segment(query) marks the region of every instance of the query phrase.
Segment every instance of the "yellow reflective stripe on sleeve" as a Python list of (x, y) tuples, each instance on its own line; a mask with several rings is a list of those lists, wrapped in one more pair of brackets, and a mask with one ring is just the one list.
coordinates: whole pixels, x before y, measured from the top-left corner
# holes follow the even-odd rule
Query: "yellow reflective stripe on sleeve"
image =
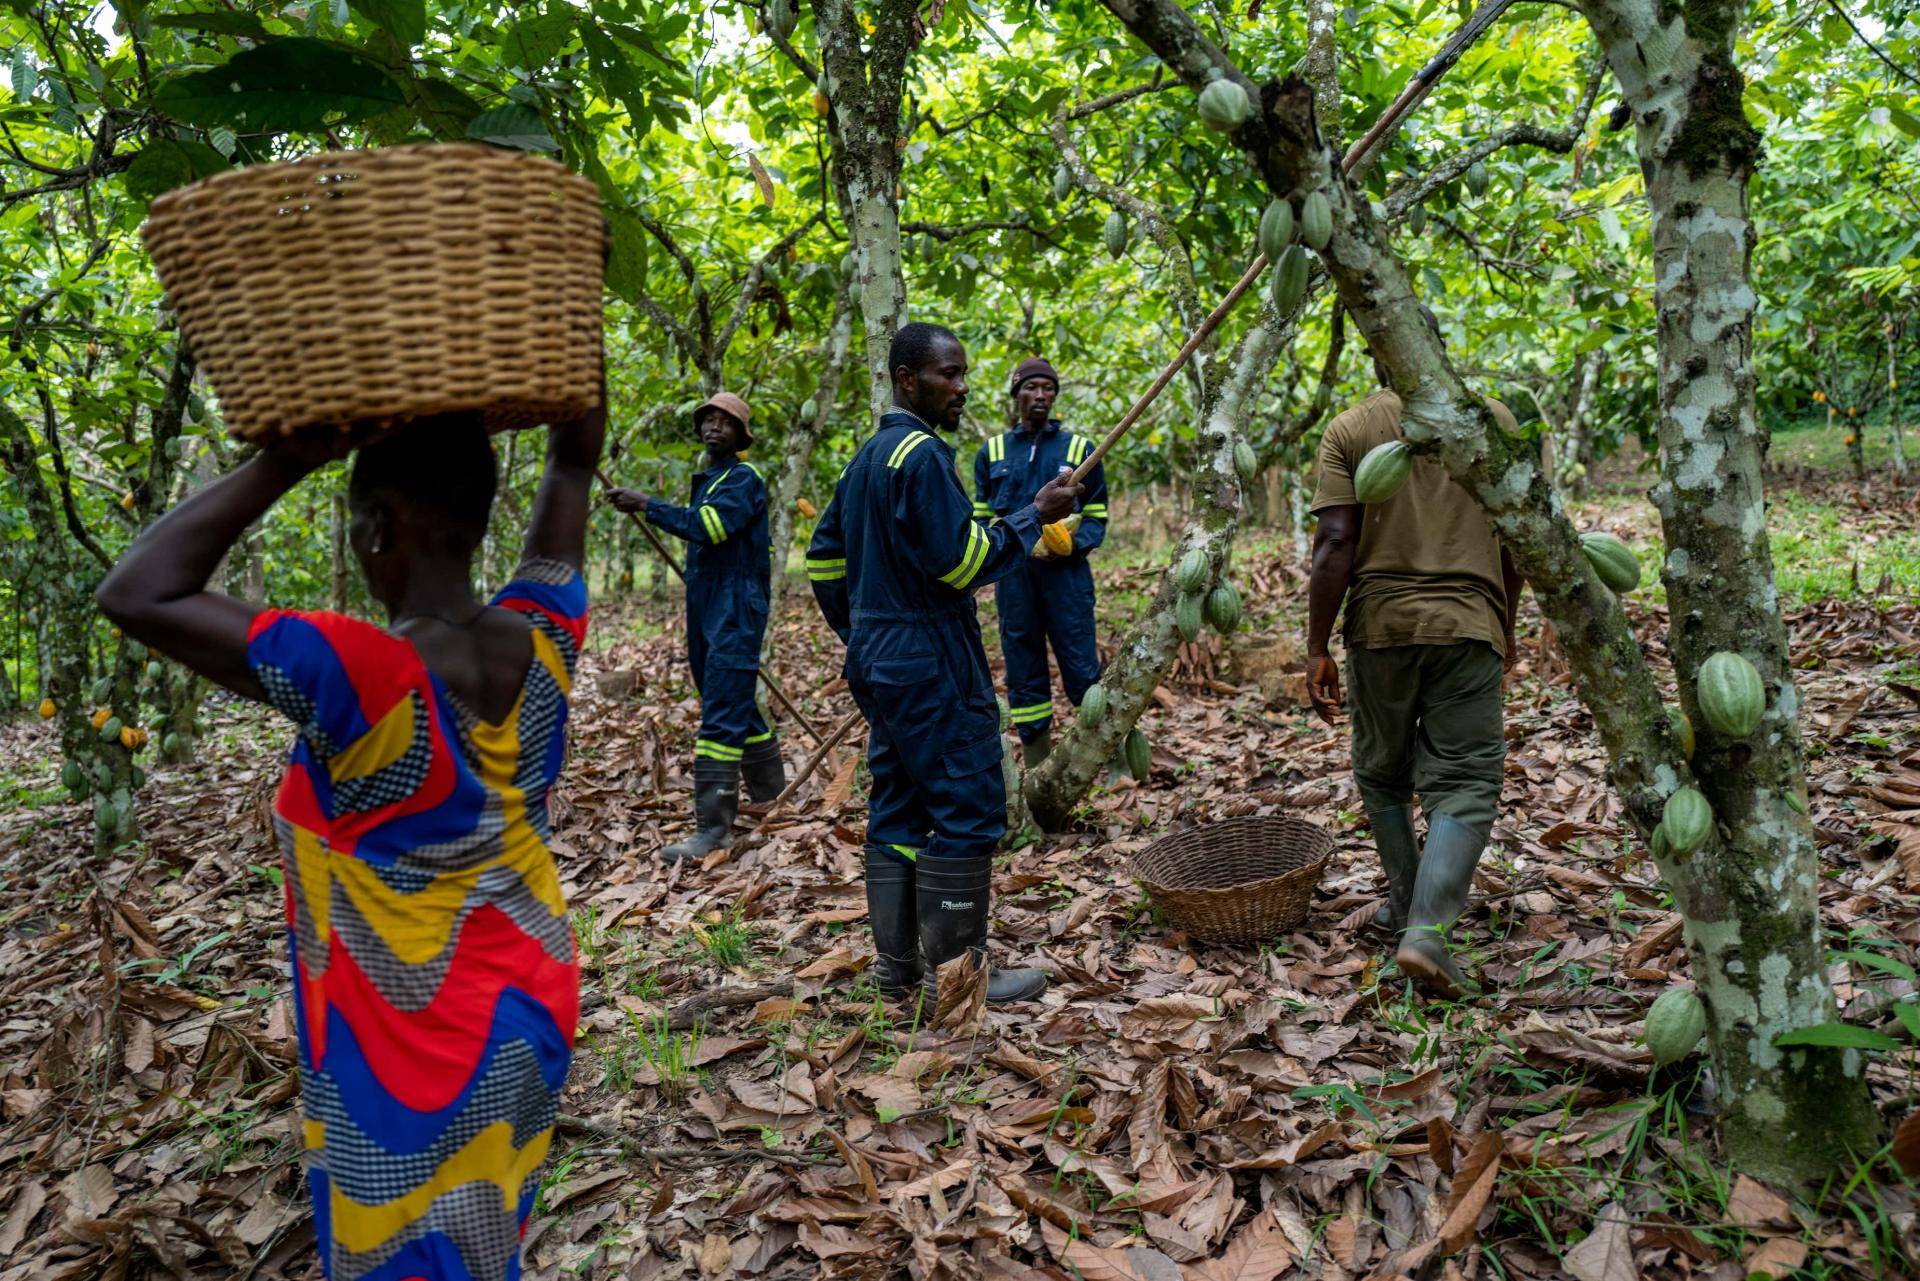
[(1049, 702), (1010, 709), (1010, 719), (1017, 724), (1025, 724), (1051, 718), (1053, 709), (1050, 700)]
[(1069, 464), (1077, 466), (1085, 459), (1090, 447), (1088, 440), (1082, 437), (1074, 436), (1069, 442), (1066, 453)]
[(1104, 519), (1108, 516), (1108, 508), (1106, 504), (1090, 504), (1081, 508), (1082, 516)]
[(738, 761), (742, 759), (744, 749), (727, 745), (713, 740), (697, 739), (695, 756), (722, 761)]
[(916, 430), (908, 434), (895, 448), (888, 460), (888, 465), (891, 469), (900, 467), (910, 453), (920, 445), (931, 439), (927, 434)]
[(723, 523), (714, 508), (708, 505), (702, 505), (697, 510), (706, 531), (713, 542), (723, 542), (727, 535)]
[(941, 577), (940, 581), (961, 590), (972, 580), (984, 563), (989, 546), (989, 538), (978, 524), (970, 520), (967, 523), (968, 543), (960, 562), (949, 572)]
[(742, 459), (739, 465), (745, 467), (764, 482), (764, 475), (755, 464), (749, 461)]
[(916, 862), (920, 851), (915, 847), (899, 844), (890, 844), (885, 847), (910, 862)]
[(844, 558), (836, 559), (824, 559), (806, 558), (807, 573), (810, 579), (816, 581), (828, 581), (846, 577), (846, 562)]
[(975, 502), (973, 505), (973, 513), (975, 517), (982, 518), (989, 518), (993, 516), (993, 510), (989, 504), (982, 502)]

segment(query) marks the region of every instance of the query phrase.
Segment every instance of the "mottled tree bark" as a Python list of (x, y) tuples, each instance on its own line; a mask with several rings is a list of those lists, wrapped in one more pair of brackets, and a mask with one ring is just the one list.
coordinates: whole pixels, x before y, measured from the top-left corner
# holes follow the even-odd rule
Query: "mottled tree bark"
[[(769, 486), (768, 502), (773, 565), (770, 617), (778, 618), (779, 604), (788, 579), (787, 567), (791, 552), (794, 507), (803, 490), (813, 452), (831, 422), (848, 358), (852, 332), (852, 307), (844, 286), (836, 299), (833, 314), (819, 360), (819, 378), (812, 396), (814, 412), (810, 419), (794, 422), (787, 436), (781, 467)], [(771, 626), (763, 643), (763, 661), (772, 636)]]
[(870, 43), (863, 42), (861, 12), (851, 0), (814, 0), (815, 25), (822, 65), (817, 86), (830, 102), (828, 121), (833, 141), (835, 177), (844, 201), (855, 260), (854, 277), (864, 329), (864, 349), (870, 381), (869, 404), (874, 421), (892, 404), (891, 375), (886, 359), (893, 333), (908, 319), (899, 228), (901, 152), (898, 146), (906, 65), (917, 42), (918, 0), (878, 0)]

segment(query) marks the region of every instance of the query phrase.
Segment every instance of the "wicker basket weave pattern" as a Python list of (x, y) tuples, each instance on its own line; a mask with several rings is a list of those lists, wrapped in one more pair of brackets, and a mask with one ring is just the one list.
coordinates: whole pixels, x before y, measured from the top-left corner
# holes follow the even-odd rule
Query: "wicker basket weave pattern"
[(254, 441), (314, 426), (399, 421), (427, 414), (478, 409), (494, 431), (575, 416), (599, 403), (604, 229), (599, 194), (593, 183), (544, 158), (479, 145), (453, 144), (338, 152), (228, 171), (156, 198), (143, 236), (191, 348), (218, 395), (231, 432)]
[(1316, 824), (1289, 815), (1236, 817), (1194, 827), (1161, 838), (1133, 857), (1132, 874), (1146, 887), (1173, 926), (1209, 943), (1261, 942), (1297, 927), (1305, 919), (1335, 838)]

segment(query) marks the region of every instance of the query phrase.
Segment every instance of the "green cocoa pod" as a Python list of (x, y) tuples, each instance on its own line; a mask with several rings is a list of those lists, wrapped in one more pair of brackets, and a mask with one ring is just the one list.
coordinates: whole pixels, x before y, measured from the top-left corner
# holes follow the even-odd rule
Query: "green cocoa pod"
[(1690, 722), (1682, 710), (1675, 706), (1668, 706), (1665, 710), (1671, 733), (1681, 748), (1686, 759), (1692, 759), (1696, 743), (1695, 732)]
[(1692, 788), (1679, 788), (1668, 798), (1663, 810), (1661, 828), (1665, 831), (1672, 853), (1683, 857), (1692, 853), (1704, 845), (1712, 832), (1714, 819), (1710, 804), (1702, 793)]
[(860, 281), (855, 280), (848, 284), (847, 291), (850, 304), (857, 307), (860, 303), (863, 295), (863, 287)]
[(1641, 567), (1634, 553), (1622, 540), (1608, 533), (1596, 531), (1580, 535), (1581, 550), (1601, 581), (1615, 593), (1623, 594), (1638, 588), (1641, 576)]
[(204, 399), (199, 393), (190, 393), (188, 399), (186, 408), (188, 420), (197, 423), (205, 420), (207, 411)]
[(163, 669), (161, 664), (157, 661), (151, 661), (146, 665), (145, 672), (148, 679), (153, 680), (157, 680), (163, 675)]
[(1210, 83), (1200, 94), (1198, 100), (1199, 113), (1204, 124), (1214, 131), (1228, 132), (1245, 123), (1252, 111), (1252, 104), (1246, 91), (1237, 81), (1223, 78)]
[(1790, 788), (1783, 793), (1783, 798), (1787, 804), (1799, 814), (1804, 817), (1809, 815), (1809, 804), (1807, 798), (1802, 791), (1797, 788)]
[(1324, 192), (1316, 191), (1309, 194), (1303, 202), (1300, 221), (1302, 238), (1315, 251), (1325, 250), (1332, 233), (1332, 219), (1330, 203)]
[(1701, 665), (1697, 676), (1696, 701), (1708, 724), (1719, 733), (1734, 738), (1747, 738), (1757, 726), (1765, 710), (1765, 691), (1759, 674), (1750, 662), (1740, 654), (1728, 651), (1714, 654)]
[(1657, 999), (1648, 1010), (1645, 1022), (1645, 1040), (1657, 1063), (1663, 1065), (1676, 1062), (1690, 1054), (1706, 1031), (1706, 1018), (1703, 1004), (1692, 989), (1670, 988)]
[(1205, 552), (1197, 548), (1186, 553), (1178, 564), (1175, 576), (1176, 586), (1182, 594), (1198, 593), (1206, 584), (1210, 568), (1209, 560)]
[(177, 755), (182, 742), (178, 733), (169, 733), (164, 736), (162, 744), (164, 753), (170, 757)]
[(1663, 826), (1656, 826), (1650, 842), (1653, 857), (1658, 861), (1664, 861), (1669, 857), (1672, 851), (1669, 839)]
[(816, 416), (818, 412), (817, 398), (811, 396), (800, 405), (798, 416), (802, 422), (811, 422)]
[(1298, 307), (1306, 291), (1309, 268), (1306, 252), (1301, 245), (1295, 244), (1285, 248), (1273, 269), (1271, 292), (1273, 304), (1282, 317), (1290, 316)]
[(1067, 166), (1062, 165), (1055, 168), (1052, 179), (1052, 192), (1055, 202), (1063, 202), (1070, 196), (1072, 188), (1072, 178), (1071, 173)]
[(857, 259), (855, 253), (849, 251), (840, 260), (839, 268), (841, 276), (852, 277), (857, 267)]
[(767, 10), (768, 25), (773, 32), (783, 39), (790, 39), (796, 29), (798, 21), (798, 14), (792, 0), (770, 0)]
[(111, 678), (103, 677), (96, 681), (91, 688), (91, 700), (97, 704), (105, 704), (111, 700), (113, 687)]
[(1423, 234), (1427, 221), (1427, 215), (1423, 206), (1416, 204), (1408, 211), (1407, 224), (1410, 233), (1416, 236)]
[(1269, 203), (1260, 220), (1257, 238), (1259, 251), (1271, 260), (1277, 260), (1294, 239), (1294, 217), (1290, 202), (1284, 199), (1275, 199)]
[(132, 771), (132, 785), (135, 790), (141, 789), (145, 785), (147, 778), (146, 772), (140, 766), (135, 766)]
[(68, 760), (62, 767), (60, 775), (62, 784), (70, 791), (78, 791), (85, 785), (85, 779), (83, 774), (76, 763)]
[(1355, 497), (1363, 504), (1377, 504), (1386, 502), (1398, 493), (1410, 475), (1414, 461), (1410, 448), (1404, 441), (1396, 440), (1377, 445), (1364, 456), (1354, 474)]
[(1104, 718), (1108, 704), (1108, 695), (1103, 685), (1095, 682), (1084, 694), (1079, 707), (1079, 713), (1082, 720), (1091, 728), (1096, 728)]
[(1249, 443), (1244, 440), (1240, 440), (1235, 443), (1233, 454), (1235, 470), (1243, 484), (1251, 484), (1258, 475), (1258, 461), (1255, 452)]
[(105, 796), (96, 800), (94, 810), (94, 819), (97, 830), (103, 834), (112, 834), (120, 825), (120, 816), (115, 806)]
[(117, 741), (122, 727), (122, 722), (118, 717), (110, 716), (101, 726), (98, 732), (101, 739), (110, 742)]
[(1236, 630), (1242, 615), (1242, 602), (1239, 592), (1229, 583), (1223, 580), (1206, 596), (1205, 611), (1207, 622), (1223, 635), (1230, 635)]
[(1124, 753), (1128, 770), (1136, 781), (1145, 782), (1151, 774), (1151, 747), (1146, 735), (1137, 727), (1129, 730), (1124, 743)]
[(1124, 214), (1116, 210), (1109, 215), (1104, 224), (1103, 233), (1104, 244), (1110, 256), (1116, 260), (1122, 257), (1126, 252), (1129, 240), (1128, 224)]
[(1471, 195), (1476, 199), (1485, 195), (1490, 185), (1490, 177), (1483, 163), (1476, 162), (1465, 172), (1466, 184)]
[(1175, 618), (1177, 629), (1185, 641), (1192, 642), (1198, 639), (1203, 626), (1204, 607), (1202, 598), (1197, 594), (1182, 594), (1176, 603)]

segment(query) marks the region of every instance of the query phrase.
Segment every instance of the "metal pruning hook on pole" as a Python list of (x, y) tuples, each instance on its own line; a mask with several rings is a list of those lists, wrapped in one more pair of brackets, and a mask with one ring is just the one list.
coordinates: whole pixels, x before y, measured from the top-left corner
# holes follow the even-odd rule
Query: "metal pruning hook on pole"
[[(759, 679), (765, 684), (771, 697), (817, 744), (824, 741), (821, 733), (797, 708), (763, 666), (758, 671)], [(642, 532), (655, 550), (684, 584), (685, 576), (683, 566), (638, 513), (626, 513)], [(603, 469), (596, 468), (596, 476), (605, 488), (611, 489), (616, 487)]]
[[(1389, 130), (1455, 65), (1461, 53), (1479, 37), (1515, 0), (1485, 0), (1410, 82), (1361, 139), (1350, 148), (1342, 160), (1342, 173), (1350, 173), (1371, 157)], [(1072, 474), (1072, 480), (1079, 484), (1133, 425), (1233, 309), (1270, 262), (1262, 253), (1252, 263), (1149, 387)]]

